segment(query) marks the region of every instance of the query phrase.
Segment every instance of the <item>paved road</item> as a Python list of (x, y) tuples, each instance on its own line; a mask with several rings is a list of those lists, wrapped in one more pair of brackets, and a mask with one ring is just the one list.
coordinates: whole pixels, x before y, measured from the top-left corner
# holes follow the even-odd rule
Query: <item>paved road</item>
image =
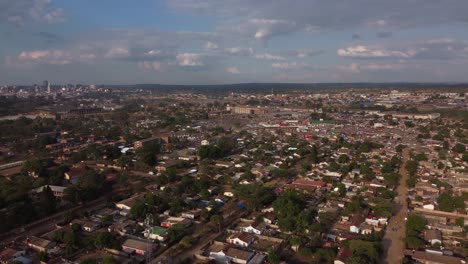
[(402, 176), (396, 190), (397, 194), (396, 203), (396, 213), (389, 221), (383, 241), (384, 247), (383, 263), (392, 264), (401, 263), (404, 256), (404, 240), (406, 231), (405, 220), (404, 220), (407, 215), (408, 206), (406, 201), (408, 189), (406, 185), (406, 182), (409, 177), (409, 175), (405, 168), (406, 162), (409, 160), (410, 148), (406, 148), (403, 152), (402, 159), (402, 164), (399, 172)]

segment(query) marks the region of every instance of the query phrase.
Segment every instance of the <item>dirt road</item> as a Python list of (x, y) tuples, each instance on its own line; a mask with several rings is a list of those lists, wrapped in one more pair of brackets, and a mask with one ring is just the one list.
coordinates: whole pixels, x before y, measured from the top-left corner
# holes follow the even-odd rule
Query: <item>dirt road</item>
[(404, 239), (406, 231), (405, 220), (408, 208), (406, 203), (408, 189), (406, 185), (406, 182), (409, 177), (409, 175), (405, 168), (406, 163), (410, 157), (410, 149), (408, 148), (403, 150), (401, 167), (399, 172), (402, 177), (396, 190), (397, 196), (395, 199), (396, 209), (396, 213), (389, 221), (383, 241), (384, 246), (383, 263), (392, 264), (401, 263), (404, 256)]

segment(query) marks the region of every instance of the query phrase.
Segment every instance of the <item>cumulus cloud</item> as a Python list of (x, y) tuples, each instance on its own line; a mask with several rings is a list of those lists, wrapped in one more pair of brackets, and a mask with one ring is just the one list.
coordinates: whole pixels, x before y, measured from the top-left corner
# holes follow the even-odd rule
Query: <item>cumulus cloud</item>
[(426, 41), (419, 41), (411, 43), (397, 44), (391, 44), (376, 46), (359, 45), (338, 49), (337, 54), (342, 57), (361, 59), (415, 59), (438, 60), (463, 59), (468, 58), (468, 41), (453, 39), (433, 39)]
[(160, 62), (148, 61), (142, 61), (144, 62), (139, 62), (138, 65), (139, 67), (144, 69), (147, 70), (160, 71), (161, 69), (161, 64)]
[(53, 50), (40, 50), (24, 51), (20, 52), (16, 58), (7, 57), (7, 64), (18, 66), (24, 64), (53, 64), (60, 65), (67, 64), (71, 63), (73, 59), (73, 55), (66, 51), (61, 50), (57, 50), (51, 49)]
[[(340, 68), (342, 69), (353, 73), (360, 73), (364, 71), (370, 71), (368, 72), (379, 71), (397, 71), (405, 69), (409, 67), (409, 66), (403, 63), (376, 63), (364, 64), (352, 63), (346, 66)], [(412, 65), (411, 67), (417, 67), (416, 65)]]
[(254, 52), (252, 48), (236, 47), (233, 47), (229, 48), (225, 48), (224, 51), (225, 53), (233, 55), (246, 56), (251, 56)]
[(177, 54), (176, 59), (177, 57), (177, 64), (180, 66), (203, 66), (204, 64), (201, 60), (201, 54), (193, 53), (183, 53), (181, 54)]
[(226, 72), (233, 74), (240, 74), (240, 70), (236, 67), (228, 67), (227, 69), (226, 67)]
[(210, 41), (207, 41), (205, 45), (205, 48), (211, 50), (219, 49), (218, 48), (218, 44), (215, 43)]
[(415, 55), (415, 52), (410, 50), (406, 51), (390, 50), (384, 48), (374, 47), (360, 45), (358, 46), (353, 46), (345, 48), (338, 49), (337, 54), (342, 57), (359, 58), (409, 58)]
[(258, 59), (271, 60), (286, 60), (286, 58), (280, 56), (269, 54), (271, 53), (265, 53), (261, 54), (255, 54), (254, 57)]
[[(468, 1), (453, 1), (448, 2), (437, 0), (394, 0), (390, 1), (358, 0), (349, 1), (333, 0), (326, 1), (318, 0), (298, 0), (294, 1), (284, 0), (271, 1), (267, 0), (222, 0), (169, 0), (169, 5), (176, 10), (197, 14), (208, 15), (219, 14), (219, 17), (229, 21), (226, 26), (220, 25), (220, 32), (228, 31), (239, 33), (257, 40), (267, 40), (273, 37), (300, 31), (335, 30), (351, 29), (358, 27), (366, 27), (382, 29), (425, 27), (432, 25), (446, 25), (462, 23), (468, 23), (468, 17), (465, 12), (468, 8)], [(336, 16), (339, 15), (339, 19), (330, 19), (330, 16)]]
[(323, 51), (321, 50), (300, 49), (299, 49), (295, 50), (282, 50), (277, 52), (278, 54), (282, 56), (295, 57), (299, 59), (302, 59), (319, 55), (323, 53)]
[[(110, 30), (108, 31), (95, 32), (87, 35), (81, 35), (62, 43), (63, 48), (36, 50), (24, 50), (14, 55), (9, 55), (6, 61), (9, 66), (21, 66), (39, 64), (57, 64), (88, 63), (99, 60), (115, 60), (128, 61), (137, 63), (140, 68), (147, 68), (160, 69), (163, 65), (196, 66), (201, 64), (200, 60), (201, 56), (190, 52), (180, 54), (176, 51), (186, 43), (206, 41), (210, 36), (204, 33), (199, 34), (183, 32), (163, 32), (155, 30)], [(47, 38), (50, 34), (40, 34)]]
[(21, 25), (32, 22), (42, 22), (51, 24), (54, 23), (61, 22), (65, 20), (65, 13), (63, 9), (57, 8), (54, 7), (51, 0), (14, 0), (12, 1), (6, 0), (4, 1), (0, 1), (0, 21), (10, 23), (10, 24)]
[(306, 64), (302, 64), (295, 62), (276, 62), (278, 63), (273, 63), (272, 66), (274, 68), (286, 70), (296, 69), (305, 68), (308, 66)]

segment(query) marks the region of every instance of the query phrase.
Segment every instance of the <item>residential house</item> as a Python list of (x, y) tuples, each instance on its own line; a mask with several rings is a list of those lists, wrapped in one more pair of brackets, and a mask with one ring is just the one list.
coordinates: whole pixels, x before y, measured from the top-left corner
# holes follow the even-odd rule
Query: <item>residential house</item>
[(30, 237), (27, 241), (27, 246), (35, 250), (43, 252), (48, 252), (54, 248), (56, 244), (55, 242), (45, 239), (33, 236), (34, 237)]
[(193, 210), (185, 212), (182, 212), (181, 215), (183, 218), (193, 219), (198, 218), (201, 214), (201, 209), (196, 209), (198, 210)]
[(259, 235), (263, 233), (266, 229), (266, 223), (262, 222), (252, 222), (254, 223), (247, 224), (243, 226), (240, 227), (241, 231), (245, 232)]
[(33, 190), (33, 193), (36, 195), (40, 194), (47, 186), (50, 188), (55, 198), (60, 199), (62, 199), (64, 196), (66, 187), (61, 186), (49, 185), (45, 185), (43, 186), (42, 186)]
[(228, 161), (217, 161), (215, 164), (215, 166), (225, 168), (229, 168), (233, 166), (233, 163)]
[(115, 203), (116, 208), (117, 208), (121, 210), (120, 214), (125, 215), (127, 215), (131, 209), (140, 198), (141, 200), (144, 196), (144, 194), (138, 194), (123, 200), (119, 202)]
[(82, 225), (82, 229), (87, 232), (93, 232), (99, 229), (100, 227), (100, 223), (94, 222), (95, 221), (85, 220)]
[(186, 227), (190, 226), (192, 222), (191, 220), (186, 218), (180, 217), (170, 217), (161, 222), (161, 226), (167, 228), (171, 228), (172, 226), (177, 224)]
[(237, 245), (244, 247), (249, 247), (256, 239), (257, 238), (253, 235), (248, 233), (240, 232), (238, 233), (234, 233), (226, 239), (227, 243)]
[(236, 248), (230, 247), (226, 250), (226, 252), (225, 254), (228, 259), (234, 263), (242, 264), (246, 264), (254, 257), (255, 253), (250, 251)]
[(226, 256), (226, 253), (227, 247), (225, 244), (218, 242), (213, 242), (206, 250), (207, 253), (210, 258), (215, 260), (218, 262), (222, 263), (226, 263), (228, 260)]
[(441, 245), (442, 243), (442, 234), (440, 230), (435, 229), (432, 229), (425, 231), (425, 240), (432, 245), (438, 244)]
[(359, 230), (360, 234), (367, 235), (372, 234), (374, 230), (374, 229), (373, 225), (368, 224), (365, 222), (364, 222), (359, 225)]
[(343, 247), (341, 248), (340, 248), (334, 261), (334, 264), (346, 264), (348, 260), (352, 255), (352, 251), (347, 247)]
[(162, 242), (166, 240), (167, 239), (167, 235), (168, 229), (157, 226), (155, 226), (147, 230), (146, 229), (143, 233), (146, 238), (151, 238), (149, 239), (157, 240)]
[(306, 179), (299, 179), (285, 186), (285, 187), (289, 189), (293, 189), (306, 192), (315, 192), (315, 190), (320, 189), (326, 186), (326, 183), (322, 181), (314, 181)]
[(155, 168), (157, 172), (161, 173), (167, 171), (167, 169), (172, 168), (176, 168), (184, 161), (180, 160), (168, 160), (158, 163)]
[(154, 249), (155, 245), (154, 244), (138, 240), (132, 239), (127, 239), (122, 245), (122, 250), (130, 254), (136, 253), (135, 254), (143, 256), (147, 253), (149, 249)]
[(349, 231), (353, 233), (360, 233), (359, 227), (364, 221), (364, 219), (359, 215), (353, 215), (351, 219), (350, 226), (350, 227)]

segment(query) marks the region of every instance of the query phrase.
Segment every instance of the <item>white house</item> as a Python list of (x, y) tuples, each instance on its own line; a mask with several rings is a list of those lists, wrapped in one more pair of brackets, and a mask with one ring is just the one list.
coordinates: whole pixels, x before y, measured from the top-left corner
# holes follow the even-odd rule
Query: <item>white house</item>
[(247, 233), (239, 232), (241, 233), (235, 233), (231, 235), (231, 236), (226, 239), (227, 243), (237, 245), (244, 247), (248, 247), (251, 244), (256, 240), (256, 237), (254, 235)]
[(242, 227), (240, 228), (243, 232), (255, 234), (259, 235), (263, 233), (265, 231), (266, 227), (266, 223), (262, 222), (256, 222)]

